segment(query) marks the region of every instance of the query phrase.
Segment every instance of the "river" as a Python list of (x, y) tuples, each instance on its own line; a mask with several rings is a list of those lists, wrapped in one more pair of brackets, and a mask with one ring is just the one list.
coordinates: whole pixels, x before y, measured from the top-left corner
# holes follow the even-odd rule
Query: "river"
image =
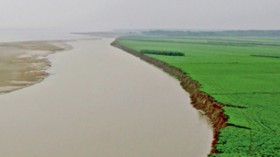
[(189, 157), (204, 157), (209, 153), (213, 137), (211, 128), (206, 121), (190, 104), (189, 96), (180, 86), (178, 81), (162, 71), (123, 51), (110, 46), (113, 39), (103, 39), (101, 40), (87, 40), (71, 41), (67, 43), (73, 46), (72, 50), (57, 53), (48, 57), (52, 62), (52, 67), (49, 71), (51, 75), (41, 83), (7, 94), (0, 95), (0, 156), (11, 157)]

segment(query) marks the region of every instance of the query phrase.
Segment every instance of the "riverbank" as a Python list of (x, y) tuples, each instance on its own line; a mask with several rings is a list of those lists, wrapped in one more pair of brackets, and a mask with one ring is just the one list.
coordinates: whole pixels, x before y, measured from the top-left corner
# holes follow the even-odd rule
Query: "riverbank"
[(56, 52), (56, 51), (60, 51), (69, 50), (71, 47), (62, 42), (56, 41), (31, 41), (27, 42), (20, 42), (0, 43), (0, 93), (6, 93), (20, 89), (34, 84), (40, 82), (45, 79), (48, 75), (47, 70), (51, 65), (50, 61), (47, 58), (47, 56)]
[(211, 123), (213, 130), (214, 138), (212, 143), (211, 152), (212, 153), (218, 153), (216, 149), (215, 148), (218, 141), (219, 135), (219, 131), (227, 126), (226, 121), (227, 121), (227, 117), (224, 112), (222, 108), (224, 105), (218, 102), (213, 98), (206, 93), (205, 93), (201, 91), (200, 90), (201, 85), (196, 81), (195, 81), (187, 74), (180, 69), (165, 63), (159, 60), (150, 57), (142, 53), (140, 53), (123, 45), (120, 44), (115, 40), (111, 45), (123, 50), (149, 63), (154, 65), (159, 68), (163, 70), (167, 73), (175, 77), (179, 80), (181, 85), (183, 89), (189, 93), (191, 98), (191, 104), (197, 109), (203, 112), (209, 119)]
[[(217, 37), (207, 36), (203, 37), (181, 36), (173, 36), (133, 36), (121, 37), (117, 39), (118, 43), (134, 50), (135, 53), (140, 53), (146, 50), (160, 52), (168, 51), (171, 52), (180, 52), (184, 54), (183, 56), (173, 56), (146, 54), (148, 58), (152, 58), (173, 66), (179, 68), (194, 80), (200, 83), (196, 86), (201, 92), (194, 95), (200, 100), (203, 108), (207, 108), (212, 106), (216, 108), (221, 108), (224, 114), (220, 112), (213, 115), (223, 117), (225, 113), (226, 127), (218, 131), (219, 135), (218, 141), (215, 146), (216, 153), (210, 155), (215, 156), (279, 156), (280, 137), (276, 135), (280, 132), (278, 117), (280, 111), (279, 86), (280, 86), (279, 75), (280, 62), (279, 57), (279, 41), (277, 38), (251, 37), (246, 38), (238, 36), (234, 37)], [(206, 111), (212, 111), (212, 108)]]

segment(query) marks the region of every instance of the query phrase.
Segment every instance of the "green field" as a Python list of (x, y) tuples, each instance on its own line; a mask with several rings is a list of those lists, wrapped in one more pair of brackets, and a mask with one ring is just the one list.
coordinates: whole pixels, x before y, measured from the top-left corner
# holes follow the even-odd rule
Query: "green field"
[(144, 50), (181, 52), (185, 55), (178, 56), (151, 54), (144, 54), (179, 68), (185, 72), (195, 80), (199, 82), (202, 86), (200, 90), (207, 93), (221, 103), (228, 105), (223, 108), (226, 114), (229, 118), (227, 123), (232, 125), (228, 126), (220, 131), (219, 141), (216, 147), (220, 154), (211, 154), (214, 156), (226, 156), (231, 157), (238, 156), (280, 156), (280, 60), (280, 42), (279, 38), (265, 37), (215, 37), (165, 36), (158, 37), (152, 36), (135, 36), (133, 37), (122, 37), (116, 40), (120, 44), (140, 52)]

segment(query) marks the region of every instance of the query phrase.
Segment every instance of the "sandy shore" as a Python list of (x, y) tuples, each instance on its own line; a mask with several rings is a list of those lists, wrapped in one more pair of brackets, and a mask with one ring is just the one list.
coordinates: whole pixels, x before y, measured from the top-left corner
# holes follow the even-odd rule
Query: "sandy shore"
[(59, 51), (70, 49), (71, 47), (67, 45), (62, 42), (57, 42), (35, 41), (31, 41), (29, 42), (20, 42), (4, 43), (0, 43), (0, 93), (5, 93), (13, 91), (34, 84), (43, 80), (48, 74), (46, 71), (51, 65), (46, 57), (54, 52)]

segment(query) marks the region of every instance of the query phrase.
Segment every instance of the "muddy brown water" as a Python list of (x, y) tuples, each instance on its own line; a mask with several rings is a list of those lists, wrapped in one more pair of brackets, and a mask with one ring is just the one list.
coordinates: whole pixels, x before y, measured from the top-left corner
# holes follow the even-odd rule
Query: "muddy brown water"
[(178, 81), (162, 71), (123, 51), (110, 46), (113, 39), (103, 39), (101, 40), (92, 40), (68, 42), (75, 48), (69, 51), (60, 52), (50, 56), (53, 65), (50, 71), (51, 76), (41, 83), (8, 94), (0, 95), (0, 156), (11, 157), (201, 157), (206, 156), (210, 151), (212, 136), (211, 128), (206, 121), (190, 104), (189, 96), (180, 86)]

